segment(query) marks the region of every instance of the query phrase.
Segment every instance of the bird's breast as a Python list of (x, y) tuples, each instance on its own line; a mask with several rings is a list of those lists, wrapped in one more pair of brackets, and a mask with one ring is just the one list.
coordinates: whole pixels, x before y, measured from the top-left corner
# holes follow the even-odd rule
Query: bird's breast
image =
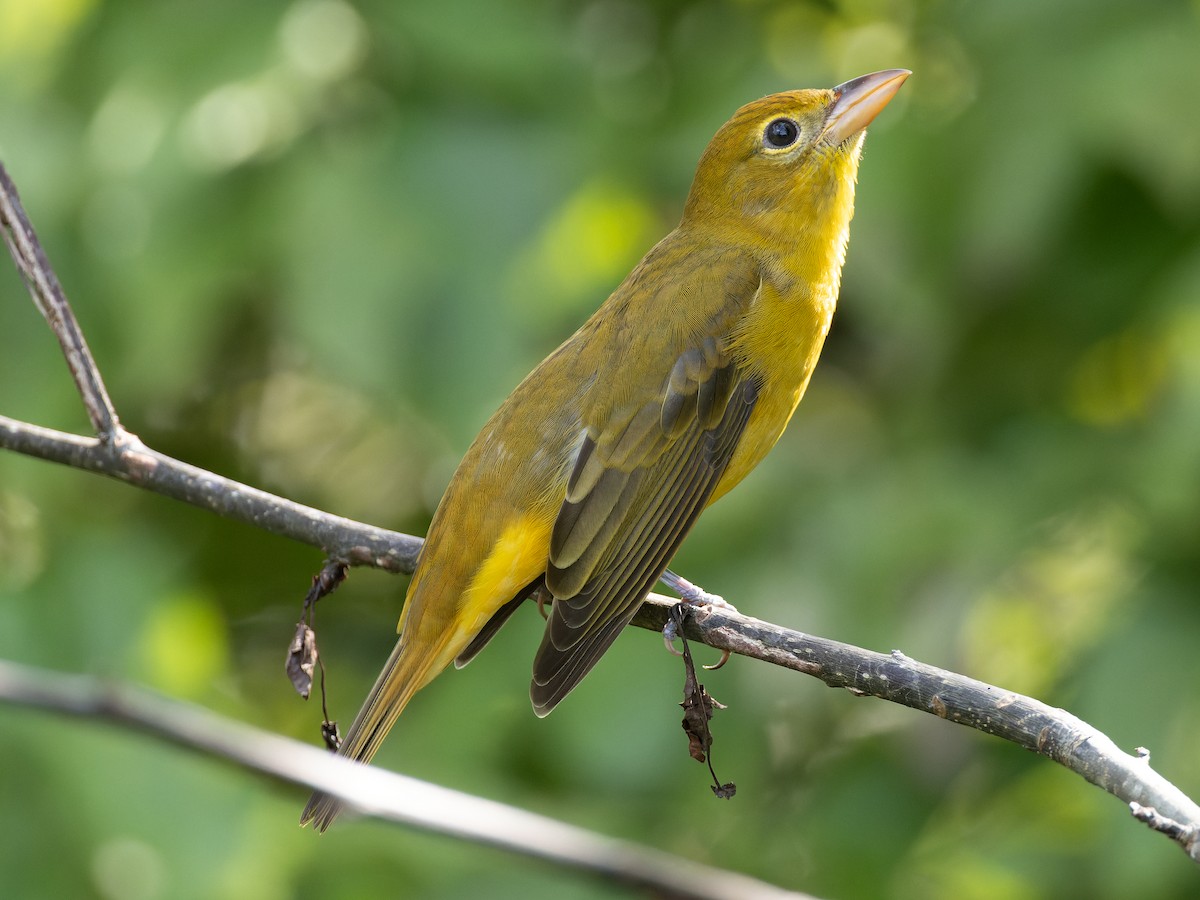
[(760, 384), (758, 399), (743, 436), (722, 479), (714, 492), (711, 502), (730, 490), (761, 462), (783, 433), (807, 387), (829, 329), (836, 304), (836, 284), (817, 284), (798, 282), (783, 290), (764, 282), (756, 301), (733, 336), (732, 348), (744, 367)]

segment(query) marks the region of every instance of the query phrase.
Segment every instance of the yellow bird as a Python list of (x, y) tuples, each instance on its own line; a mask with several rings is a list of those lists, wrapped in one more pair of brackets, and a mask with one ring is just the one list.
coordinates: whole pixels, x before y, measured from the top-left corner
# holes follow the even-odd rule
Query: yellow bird
[[(459, 465), (433, 518), (406, 597), (397, 644), (338, 750), (339, 755), (367, 763), (413, 695), (453, 662), (463, 665), (477, 654), (524, 598), (539, 588), (553, 601), (533, 667), (531, 695), (535, 713), (544, 717), (578, 684), (628, 623), (703, 509), (735, 486), (760, 462), (782, 434), (810, 379), (834, 312), (848, 237), (864, 130), (912, 73), (894, 69), (862, 76), (830, 90), (800, 90), (772, 95), (743, 106), (715, 135), (701, 158), (679, 226), (654, 246), (592, 317), (520, 383), (483, 428)], [(325, 830), (340, 810), (338, 800), (317, 792), (301, 816)]]

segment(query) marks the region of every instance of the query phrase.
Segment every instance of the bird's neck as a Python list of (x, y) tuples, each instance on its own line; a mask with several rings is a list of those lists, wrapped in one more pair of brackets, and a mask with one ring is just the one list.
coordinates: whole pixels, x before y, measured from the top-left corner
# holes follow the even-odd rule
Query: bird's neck
[(853, 213), (857, 159), (857, 154), (840, 160), (811, 179), (797, 180), (785, 200), (776, 209), (753, 219), (754, 244), (767, 273), (776, 273), (782, 293), (787, 294), (790, 281), (794, 290), (831, 305), (836, 302)]
[(837, 172), (824, 172), (786, 193), (781, 202), (764, 214), (744, 217), (743, 246), (759, 261), (761, 282), (758, 292), (733, 336), (733, 350), (753, 366), (759, 366), (782, 384), (789, 385), (787, 396), (778, 401), (790, 410), (798, 400), (809, 377), (831, 323), (837, 299), (853, 209), (856, 157)]
[(832, 303), (836, 301), (853, 212), (859, 145), (843, 150), (831, 150), (829, 156), (801, 169), (786, 183), (731, 185), (719, 196), (693, 196), (685, 213), (683, 228), (708, 231), (718, 243), (733, 240), (761, 262), (765, 280), (774, 282), (784, 296), (796, 291)]

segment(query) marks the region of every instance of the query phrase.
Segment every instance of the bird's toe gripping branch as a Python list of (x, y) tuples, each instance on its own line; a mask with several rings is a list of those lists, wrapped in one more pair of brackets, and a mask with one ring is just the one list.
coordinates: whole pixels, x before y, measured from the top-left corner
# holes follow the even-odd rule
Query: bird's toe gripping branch
[[(733, 612), (737, 612), (736, 608), (722, 597), (708, 592), (668, 569), (663, 572), (660, 581), (680, 596), (682, 604), (692, 607), (700, 607), (709, 606), (721, 608)], [(682, 655), (674, 646), (674, 641), (679, 635), (679, 628), (674, 617), (669, 620), (663, 630), (663, 636), (666, 647), (674, 655)], [(715, 670), (721, 668), (728, 660), (731, 654), (726, 649), (715, 664), (703, 666), (705, 670)]]

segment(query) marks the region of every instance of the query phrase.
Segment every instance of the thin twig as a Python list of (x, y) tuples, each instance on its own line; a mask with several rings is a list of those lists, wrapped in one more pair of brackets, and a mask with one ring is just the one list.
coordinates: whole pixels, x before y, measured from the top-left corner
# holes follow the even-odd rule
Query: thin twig
[(288, 782), (335, 795), (360, 810), (380, 818), (512, 852), (665, 897), (700, 900), (803, 900), (807, 897), (746, 876), (612, 838), (533, 813), (343, 759), (325, 751), (117, 682), (106, 682), (0, 661), (0, 701), (115, 723)]
[(0, 163), (0, 230), (17, 267), (25, 281), (37, 307), (50, 326), (58, 340), (96, 435), (105, 443), (117, 441), (122, 429), (98, 368), (95, 363), (79, 325), (20, 201), (17, 191), (4, 166)]

